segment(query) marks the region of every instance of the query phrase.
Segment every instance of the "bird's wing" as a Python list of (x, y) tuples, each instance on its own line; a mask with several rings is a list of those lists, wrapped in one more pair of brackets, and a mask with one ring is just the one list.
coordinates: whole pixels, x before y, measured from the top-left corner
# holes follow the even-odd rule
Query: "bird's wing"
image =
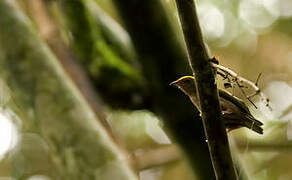
[(250, 112), (248, 108), (244, 102), (240, 99), (234, 96), (233, 96), (228, 92), (224, 90), (220, 89), (219, 90), (219, 96), (226, 100), (231, 102), (239, 108), (244, 112), (248, 114), (250, 114)]

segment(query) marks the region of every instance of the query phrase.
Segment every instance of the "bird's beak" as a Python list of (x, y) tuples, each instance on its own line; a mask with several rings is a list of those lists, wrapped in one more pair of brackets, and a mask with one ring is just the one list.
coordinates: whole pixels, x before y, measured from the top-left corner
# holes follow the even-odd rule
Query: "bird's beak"
[(171, 86), (176, 86), (177, 82), (178, 81), (174, 81), (169, 84)]

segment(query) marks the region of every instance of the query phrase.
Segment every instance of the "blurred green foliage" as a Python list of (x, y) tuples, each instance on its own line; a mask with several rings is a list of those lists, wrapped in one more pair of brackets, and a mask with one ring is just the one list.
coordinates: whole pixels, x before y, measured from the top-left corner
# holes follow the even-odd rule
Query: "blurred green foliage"
[[(107, 108), (107, 119), (121, 147), (125, 147), (127, 155), (136, 155), (147, 150), (152, 150), (171, 143), (183, 142), (182, 147), (186, 156), (182, 159), (137, 172), (142, 180), (153, 179), (194, 179), (193, 174), (199, 179), (212, 179), (213, 173), (201, 121), (186, 97), (175, 89), (168, 86), (169, 82), (190, 73), (174, 1), (170, 0), (151, 0), (147, 1), (129, 0), (58, 0), (42, 1), (46, 6), (60, 31), (64, 41), (87, 74), (95, 89)], [(59, 64), (53, 51), (49, 49), (31, 21), (34, 17), (26, 16), (22, 5), (33, 1), (20, 0), (16, 1), (2, 0), (0, 4), (0, 71), (1, 77), (0, 90), (0, 114), (10, 112), (9, 116), (18, 128), (21, 138), (15, 147), (0, 163), (0, 176), (13, 176), (19, 179), (27, 179), (33, 175), (45, 175), (54, 179), (117, 179), (133, 177), (133, 173), (124, 159), (123, 150), (115, 146), (115, 142), (106, 137), (104, 129), (99, 126), (84, 100)], [(197, 5), (202, 31), (211, 56), (220, 55), (220, 64), (229, 67), (245, 78), (255, 80), (259, 73), (263, 71), (263, 78), (258, 86), (271, 98), (272, 111), (268, 110), (257, 98), (253, 99), (259, 109), (249, 108), (257, 118), (265, 122), (264, 135), (259, 136), (242, 128), (230, 133), (231, 148), (238, 163), (239, 171), (250, 179), (274, 179), (289, 180), (292, 176), (290, 167), (292, 167), (291, 150), (291, 112), (292, 40), (291, 36), (292, 4), (289, 0), (258, 1), (246, 0), (227, 1), (209, 0), (197, 0)], [(189, 154), (193, 154), (196, 164), (188, 164)], [(237, 89), (234, 95), (244, 98)], [(222, 79), (218, 78), (218, 84), (222, 88)]]
[[(20, 141), (11, 155), (12, 170), (11, 177), (18, 179), (26, 179), (35, 174), (43, 174), (52, 179), (107, 179), (112, 171), (121, 179), (136, 179), (135, 174), (131, 171), (123, 154), (105, 131), (101, 124), (72, 82), (65, 73), (60, 64), (49, 49), (43, 42), (37, 34), (30, 21), (15, 7), (15, 3), (6, 1), (0, 1), (0, 21), (1, 77), (4, 79), (11, 91), (11, 96), (20, 109), (21, 114), (17, 114), (22, 121), (20, 129)], [(107, 169), (111, 169), (110, 173)]]

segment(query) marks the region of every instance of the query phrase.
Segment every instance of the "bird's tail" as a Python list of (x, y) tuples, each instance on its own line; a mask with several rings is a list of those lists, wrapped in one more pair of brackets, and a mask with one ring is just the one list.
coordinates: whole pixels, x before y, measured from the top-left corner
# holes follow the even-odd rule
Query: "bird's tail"
[(261, 127), (263, 124), (263, 123), (253, 117), (252, 115), (246, 114), (246, 119), (247, 120), (243, 121), (245, 126), (246, 127), (260, 134), (263, 134), (263, 128)]

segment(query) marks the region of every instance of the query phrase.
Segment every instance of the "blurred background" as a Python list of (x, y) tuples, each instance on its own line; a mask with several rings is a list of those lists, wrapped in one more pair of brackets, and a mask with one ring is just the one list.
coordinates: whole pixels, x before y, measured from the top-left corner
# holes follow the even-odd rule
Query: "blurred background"
[[(62, 179), (109, 179), (173, 180), (214, 179), (212, 167), (201, 121), (188, 99), (178, 90), (168, 84), (182, 76), (191, 74), (179, 22), (174, 0), (33, 0), (0, 0), (0, 179), (18, 179), (39, 180)], [(196, 0), (197, 10), (202, 31), (210, 56), (219, 56), (220, 64), (229, 68), (248, 80), (255, 81), (260, 73), (259, 87), (270, 99), (271, 110), (257, 96), (252, 99), (256, 107), (249, 103), (237, 88), (229, 91), (245, 100), (253, 115), (264, 123), (264, 135), (259, 135), (244, 128), (235, 130), (228, 134), (233, 159), (240, 179), (265, 180), (292, 180), (292, 86), (292, 0)], [(219, 88), (224, 88), (222, 78), (218, 78)], [(246, 93), (253, 94), (252, 89), (247, 88)]]

